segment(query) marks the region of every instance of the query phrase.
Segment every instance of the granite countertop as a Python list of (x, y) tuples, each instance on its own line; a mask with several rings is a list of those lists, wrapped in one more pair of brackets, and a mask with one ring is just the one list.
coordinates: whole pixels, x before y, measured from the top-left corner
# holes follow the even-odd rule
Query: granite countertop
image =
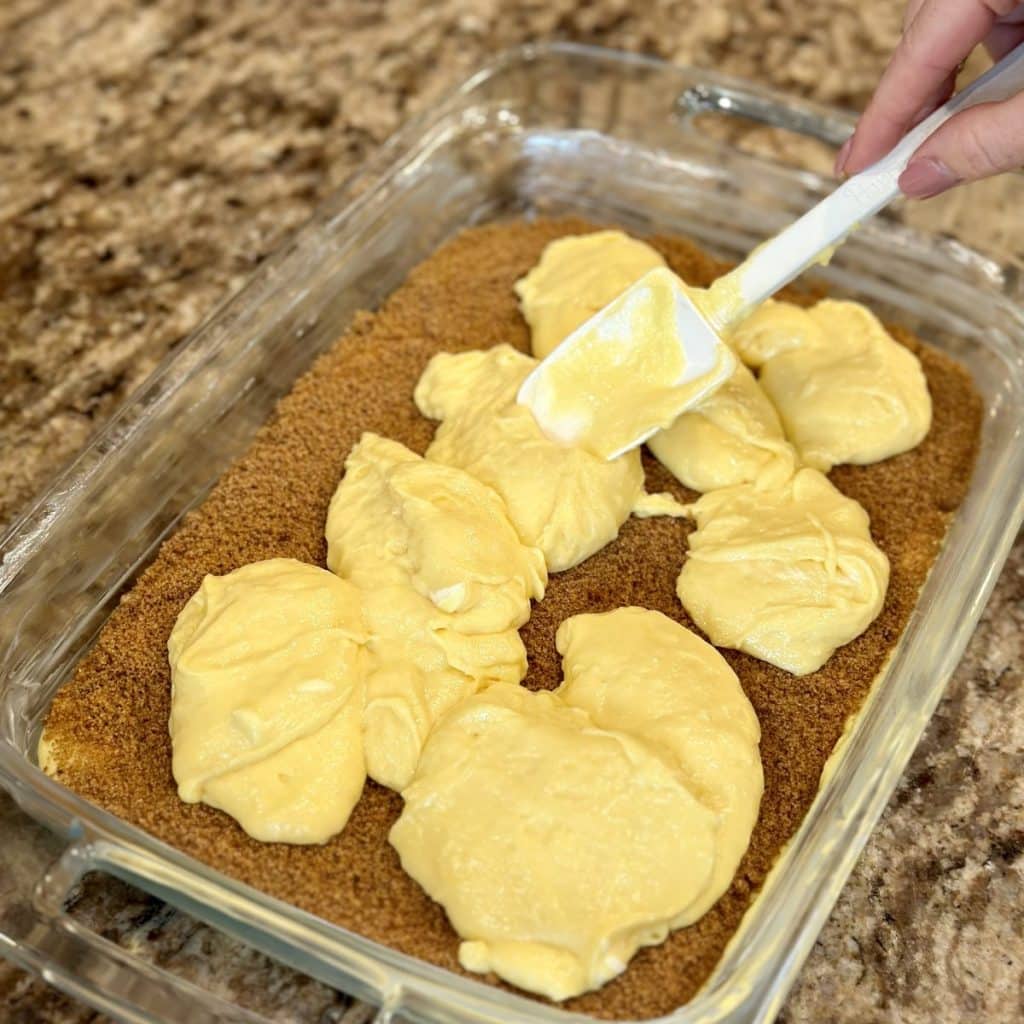
[[(55, 471), (73, 456), (148, 372), (404, 119), (502, 48), (529, 39), (561, 37), (649, 52), (680, 62), (714, 67), (852, 109), (863, 105), (901, 26), (900, 0), (720, 0), (665, 0), (643, 5), (624, 0), (339, 0), (333, 2), (178, 0), (7, 0), (0, 12), (0, 526), (16, 514)], [(1018, 540), (964, 661), (789, 998), (782, 1021), (1010, 1022), (1024, 1018), (1024, 651), (1024, 544)], [(361, 1021), (365, 1009), (119, 884), (96, 881), (78, 893), (75, 912), (136, 952), (198, 980), (281, 1022)], [(0, 1017), (11, 1022), (97, 1022), (98, 1015), (0, 961)], [(19, 877), (7, 845), (13, 835), (36, 850), (51, 840), (0, 795), (0, 903)], [(985, 238), (1013, 239), (1017, 219), (972, 225)]]

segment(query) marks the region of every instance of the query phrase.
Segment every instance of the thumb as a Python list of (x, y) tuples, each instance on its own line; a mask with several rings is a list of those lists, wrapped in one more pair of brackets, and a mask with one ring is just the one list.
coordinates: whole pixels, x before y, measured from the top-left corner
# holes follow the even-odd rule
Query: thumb
[(958, 114), (947, 122), (918, 149), (899, 179), (899, 187), (905, 195), (915, 198), (926, 198), (937, 195), (962, 182), (977, 180), (1024, 165), (1024, 93), (1002, 102), (977, 106)]

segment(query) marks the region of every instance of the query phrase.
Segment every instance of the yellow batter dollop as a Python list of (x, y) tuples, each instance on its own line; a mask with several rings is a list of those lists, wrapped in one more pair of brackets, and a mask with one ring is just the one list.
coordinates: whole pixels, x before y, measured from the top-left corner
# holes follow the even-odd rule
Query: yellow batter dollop
[(209, 576), (181, 611), (167, 645), (173, 678), (170, 727), (173, 750), (172, 769), (182, 801), (201, 801), (229, 813), (253, 837), (264, 842), (321, 843), (343, 828), (363, 788), (365, 777), (361, 729), (365, 639), (359, 592), (352, 585), (319, 568), (288, 559), (275, 559), (244, 566), (224, 576)]
[(424, 740), (436, 718), (452, 704), (495, 681), (518, 682), (526, 672), (526, 654), (516, 629), (530, 617), (530, 600), (542, 598), (547, 578), (542, 552), (521, 542), (497, 493), (459, 469), (425, 460), (397, 442), (367, 433), (347, 457), (345, 475), (332, 500), (326, 524), (329, 568), (362, 589), (370, 658), (363, 722), (367, 771), (377, 782), (400, 790), (412, 775)]
[(699, 919), (727, 888), (746, 849), (756, 820), (764, 784), (759, 750), (760, 728), (757, 717), (733, 670), (714, 647), (659, 612), (627, 606), (604, 614), (580, 614), (563, 622), (557, 633), (557, 649), (563, 657), (564, 681), (558, 692), (567, 703), (586, 710), (599, 727), (629, 733), (668, 754), (691, 793), (718, 815), (714, 867), (708, 889), (688, 909), (685, 923)]
[(616, 230), (607, 230), (558, 239), (546, 245), (540, 260), (528, 274), (516, 282), (515, 287), (524, 317), (530, 326), (532, 353), (542, 360), (569, 334), (610, 302), (651, 269), (665, 266), (662, 256), (647, 244)]
[(739, 363), (731, 377), (709, 398), (678, 418), (673, 425), (655, 435), (647, 443), (651, 451), (684, 485), (703, 492), (764, 478), (782, 482), (795, 471), (797, 460), (795, 450), (786, 440), (776, 410), (747, 368)]
[(528, 409), (515, 403), (519, 386), (538, 362), (504, 344), (487, 350), (435, 355), (428, 365), (415, 390), (415, 401), (423, 415), (442, 421), (426, 454), (427, 459), (462, 469), (495, 490), (504, 499), (511, 520), (524, 543), (542, 549), (550, 572), (562, 571), (577, 564), (613, 540), (643, 492), (643, 472), (638, 450), (608, 462), (581, 449), (557, 445), (544, 436)]
[(814, 671), (839, 647), (862, 633), (881, 610), (889, 578), (889, 561), (871, 539), (867, 512), (855, 501), (844, 496), (817, 470), (804, 468), (780, 487), (746, 484), (707, 493), (692, 507), (698, 529), (689, 536), (689, 551), (676, 587), (685, 609), (714, 644), (742, 650), (799, 676)]
[(534, 693), (512, 685), (498, 685), (461, 703), (440, 721), (427, 743), (414, 781), (402, 794), (406, 805), (390, 836), (404, 867), (445, 910), (463, 940), (458, 956), (467, 970), (496, 973), (517, 986), (560, 1000), (600, 986), (621, 972), (639, 947), (662, 942), (670, 930), (696, 920), (724, 891), (749, 840), (762, 789), (757, 722), (735, 676), (715, 649), (659, 613), (632, 608), (569, 619), (558, 632), (558, 647), (564, 656), (565, 682), (559, 691)]
[(729, 337), (743, 361), (759, 370), (759, 383), (777, 409), (786, 433), (797, 449), (804, 464), (825, 471), (841, 463), (869, 464), (906, 451), (921, 443), (931, 425), (931, 402), (925, 378), (916, 356), (892, 338), (871, 311), (858, 303), (826, 300), (807, 310), (781, 302), (769, 301), (748, 317)]

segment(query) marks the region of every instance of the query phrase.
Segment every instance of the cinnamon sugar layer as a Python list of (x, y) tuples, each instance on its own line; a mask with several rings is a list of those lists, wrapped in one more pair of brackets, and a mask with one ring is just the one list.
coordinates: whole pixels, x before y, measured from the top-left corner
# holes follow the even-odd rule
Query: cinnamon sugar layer
[[(319, 847), (262, 844), (250, 838), (228, 816), (203, 805), (185, 805), (176, 796), (167, 726), (171, 692), (165, 644), (178, 613), (207, 573), (221, 574), (258, 559), (290, 557), (325, 565), (324, 521), (345, 457), (366, 429), (391, 437), (422, 454), (435, 426), (419, 415), (411, 399), (415, 383), (432, 354), (509, 343), (528, 352), (529, 337), (511, 286), (536, 263), (545, 244), (555, 237), (594, 229), (580, 220), (554, 222), (497, 224), (467, 230), (422, 263), (376, 314), (361, 314), (346, 334), (296, 384), (248, 449), (165, 545), (107, 621), (96, 643), (54, 701), (46, 727), (62, 782), (79, 794), (227, 874), (347, 928), (458, 973), (458, 939), (442, 912), (402, 870), (386, 836), (401, 807), (400, 796), (369, 782), (344, 831)], [(981, 401), (964, 369), (898, 327), (891, 330), (921, 361), (933, 400), (933, 428), (919, 448), (876, 465), (838, 467), (829, 479), (868, 510), (874, 537), (891, 561), (891, 583), (881, 615), (861, 637), (841, 649), (817, 672), (799, 679), (740, 653), (725, 651), (761, 721), (765, 788), (759, 821), (732, 887), (700, 921), (637, 955), (625, 973), (599, 990), (562, 1004), (568, 1009), (610, 1019), (654, 1017), (687, 1002), (707, 978), (784, 843), (792, 836), (815, 796), (822, 769), (850, 714), (857, 710), (904, 627), (951, 518), (966, 491), (980, 436)], [(690, 527), (683, 519), (630, 519), (616, 541), (576, 568), (552, 577), (545, 597), (521, 632), (530, 659), (527, 687), (554, 689), (562, 676), (554, 640), (557, 625), (572, 615), (633, 604), (656, 609), (693, 628), (674, 593)], [(677, 273), (694, 285), (705, 286), (726, 268), (684, 240), (657, 236), (651, 241)], [(669, 491), (685, 503), (696, 497), (644, 452), (648, 491)]]

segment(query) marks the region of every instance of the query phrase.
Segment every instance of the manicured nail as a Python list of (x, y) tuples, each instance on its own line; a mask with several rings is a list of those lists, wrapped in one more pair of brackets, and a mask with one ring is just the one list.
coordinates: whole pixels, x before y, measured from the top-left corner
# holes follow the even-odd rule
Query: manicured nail
[(933, 197), (960, 183), (961, 179), (940, 160), (929, 156), (912, 160), (899, 178), (898, 185), (901, 191), (908, 197), (922, 199)]
[(843, 143), (836, 157), (834, 168), (834, 173), (836, 177), (843, 177), (846, 163), (853, 143), (853, 135)]

